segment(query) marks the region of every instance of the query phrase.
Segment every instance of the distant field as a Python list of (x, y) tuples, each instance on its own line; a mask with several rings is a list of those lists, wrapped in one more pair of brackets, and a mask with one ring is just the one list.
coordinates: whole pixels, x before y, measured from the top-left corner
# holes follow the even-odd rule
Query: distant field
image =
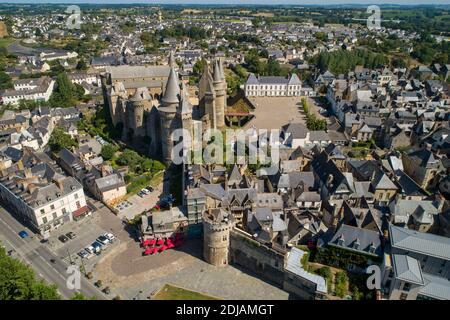
[(8, 38), (0, 38), (0, 47), (7, 47), (12, 43), (14, 42), (14, 39)]
[(195, 14), (202, 13), (202, 10), (194, 9), (186, 9), (181, 12), (183, 14)]
[(251, 15), (253, 16), (258, 17), (274, 17), (274, 13), (264, 12), (260, 12), (255, 14)]
[(218, 300), (218, 299), (198, 292), (192, 291), (171, 285), (167, 284), (154, 296), (154, 300)]

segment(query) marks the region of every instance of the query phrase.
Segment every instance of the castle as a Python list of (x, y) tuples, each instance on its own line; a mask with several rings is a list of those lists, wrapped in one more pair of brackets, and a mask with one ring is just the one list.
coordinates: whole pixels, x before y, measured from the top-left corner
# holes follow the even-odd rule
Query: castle
[(227, 86), (222, 62), (220, 58), (215, 59), (205, 67), (199, 85), (199, 105), (193, 106), (190, 102), (187, 86), (183, 83), (181, 89), (175, 66), (174, 53), (170, 53), (167, 66), (120, 66), (110, 67), (102, 78), (102, 84), (105, 102), (109, 109), (113, 125), (122, 132), (122, 139), (129, 141), (146, 138), (149, 145), (149, 155), (157, 157), (161, 157), (166, 164), (171, 164), (173, 147), (172, 134), (176, 129), (185, 129), (192, 133), (195, 126), (200, 127), (204, 130), (210, 128), (219, 129), (225, 126), (225, 110), (227, 102)]

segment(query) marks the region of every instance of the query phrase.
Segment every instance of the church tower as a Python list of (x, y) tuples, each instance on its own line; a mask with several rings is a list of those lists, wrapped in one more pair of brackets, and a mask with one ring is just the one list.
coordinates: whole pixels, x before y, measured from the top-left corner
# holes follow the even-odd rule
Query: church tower
[(163, 161), (169, 165), (172, 161), (172, 155), (173, 143), (171, 135), (174, 129), (179, 128), (181, 124), (177, 123), (176, 115), (180, 100), (180, 90), (178, 81), (178, 77), (173, 67), (172, 66), (168, 79), (162, 101), (162, 105), (159, 109), (161, 122), (161, 134), (162, 156)]

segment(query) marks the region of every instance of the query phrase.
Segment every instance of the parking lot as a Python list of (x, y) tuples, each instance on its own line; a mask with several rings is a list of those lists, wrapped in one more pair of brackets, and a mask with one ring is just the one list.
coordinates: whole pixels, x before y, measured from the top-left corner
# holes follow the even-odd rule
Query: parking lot
[[(77, 264), (81, 264), (81, 259), (78, 253), (83, 249), (91, 245), (100, 235), (112, 232), (104, 229), (97, 224), (93, 216), (89, 216), (79, 221), (74, 221), (62, 226), (52, 233), (51, 237), (48, 240), (48, 244), (57, 255), (68, 263), (74, 262)], [(86, 264), (86, 268), (93, 266), (99, 259), (99, 257), (93, 254), (89, 259), (84, 259), (84, 263)], [(70, 232), (75, 233), (75, 238), (66, 240), (66, 242), (63, 242), (58, 238)], [(107, 250), (111, 247), (116, 245), (121, 241), (117, 239), (111, 244), (107, 245), (104, 249)]]
[[(143, 212), (152, 208), (157, 204), (162, 193), (162, 183), (155, 187), (153, 191), (148, 194), (142, 196), (142, 197), (136, 194), (130, 197), (126, 200), (128, 206), (123, 205), (121, 209), (116, 206), (119, 212), (118, 215), (119, 218), (124, 219), (122, 218), (133, 219), (137, 215)], [(117, 204), (121, 205), (122, 203)]]

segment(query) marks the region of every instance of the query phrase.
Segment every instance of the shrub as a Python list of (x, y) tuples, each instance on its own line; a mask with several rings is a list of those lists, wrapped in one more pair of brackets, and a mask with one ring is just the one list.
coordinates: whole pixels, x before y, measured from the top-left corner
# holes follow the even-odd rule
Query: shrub
[(335, 289), (336, 295), (342, 298), (347, 294), (347, 290), (348, 278), (346, 273), (342, 271), (337, 273), (336, 272), (335, 283)]

